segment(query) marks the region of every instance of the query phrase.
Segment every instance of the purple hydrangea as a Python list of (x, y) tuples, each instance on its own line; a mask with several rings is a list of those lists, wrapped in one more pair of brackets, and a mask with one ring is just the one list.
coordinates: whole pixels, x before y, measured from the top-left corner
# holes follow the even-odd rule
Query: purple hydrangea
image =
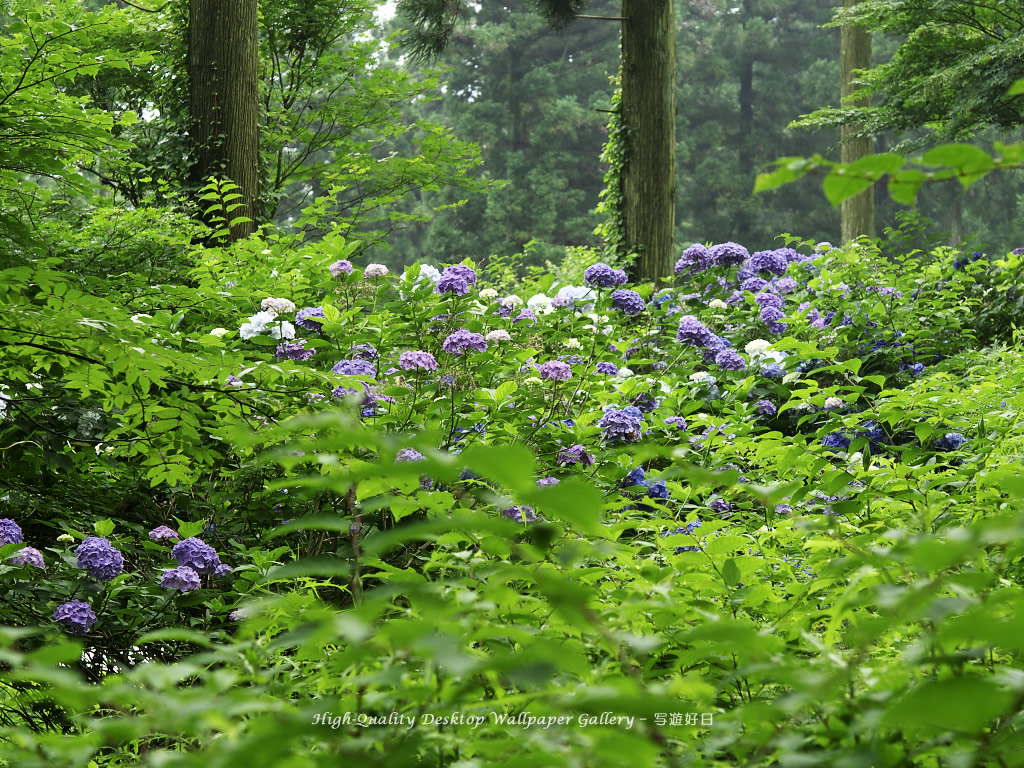
[(442, 344), (443, 350), (447, 353), (455, 355), (461, 355), (469, 351), (482, 352), (486, 351), (488, 346), (487, 342), (481, 334), (471, 332), (465, 329), (459, 329), (447, 337)]
[(124, 563), (123, 557), (105, 537), (87, 537), (75, 550), (78, 567), (86, 571), (89, 576), (99, 581), (110, 581), (122, 572)]
[(223, 563), (215, 567), (213, 574), (215, 578), (223, 578), (229, 575), (233, 572), (233, 568), (230, 566)]
[(772, 306), (766, 306), (761, 310), (760, 317), (761, 320), (766, 323), (779, 322), (785, 318), (784, 312), (779, 308)]
[(379, 352), (370, 344), (362, 343), (351, 346), (349, 350), (353, 358), (370, 361), (377, 361), (379, 358)]
[(281, 343), (276, 349), (276, 355), (278, 360), (288, 359), (298, 361), (306, 361), (316, 353), (316, 349), (305, 349), (306, 339), (301, 339), (293, 343), (287, 342)]
[(625, 410), (611, 409), (596, 423), (603, 429), (603, 437), (607, 440), (621, 440), (627, 442), (639, 440), (641, 436), (641, 419), (629, 413)]
[(677, 340), (690, 345), (700, 347), (704, 347), (716, 337), (704, 324), (695, 317), (691, 315), (684, 315), (680, 320), (677, 332)]
[(359, 391), (353, 388), (339, 385), (332, 390), (332, 397), (337, 399), (360, 394)]
[(751, 272), (766, 272), (778, 276), (784, 275), (789, 265), (785, 254), (775, 250), (757, 251), (750, 256), (745, 265)]
[(757, 401), (755, 404), (755, 409), (758, 414), (770, 417), (775, 416), (777, 412), (776, 406), (770, 401), (762, 399)]
[(299, 310), (296, 314), (295, 324), (307, 330), (318, 332), (322, 330), (323, 323), (322, 320), (326, 318), (322, 307), (308, 307)]
[(329, 269), (332, 276), (336, 277), (342, 274), (350, 275), (353, 271), (353, 265), (347, 260), (338, 260), (330, 265)]
[(616, 375), (619, 369), (615, 364), (608, 362), (598, 362), (596, 368), (597, 373), (608, 375)]
[(590, 266), (585, 270), (584, 277), (584, 281), (587, 286), (594, 288), (615, 288), (624, 284), (628, 281), (626, 274), (623, 270), (615, 269), (604, 263), (599, 263)]
[(612, 293), (611, 298), (613, 307), (622, 311), (627, 315), (637, 315), (644, 311), (646, 304), (640, 294), (632, 290), (626, 289), (618, 289)]
[(23, 535), (20, 527), (13, 519), (0, 519), (0, 546), (8, 544), (23, 543)]
[(172, 549), (171, 554), (180, 566), (187, 566), (198, 573), (203, 574), (212, 573), (221, 563), (220, 559), (215, 550), (199, 538), (191, 537), (178, 542)]
[(341, 360), (332, 367), (332, 372), (340, 375), (351, 376), (369, 376), (371, 377), (375, 375), (375, 367), (371, 362), (358, 359), (352, 359), (348, 360)]
[(685, 431), (688, 427), (686, 420), (682, 417), (678, 416), (673, 416), (665, 419), (665, 424), (668, 426), (672, 426), (681, 431)]
[(525, 307), (520, 310), (518, 315), (513, 319), (513, 323), (525, 322), (528, 321), (531, 327), (535, 325), (537, 319), (535, 313), (530, 309)]
[(722, 368), (726, 370), (734, 370), (741, 371), (746, 370), (746, 363), (742, 357), (735, 351), (731, 349), (725, 349), (717, 353), (715, 357), (715, 363)]
[(464, 280), (470, 285), (476, 285), (478, 280), (477, 273), (471, 268), (463, 264), (447, 265), (442, 272), (442, 277), (446, 274), (456, 276)]
[(788, 294), (798, 289), (798, 283), (794, 278), (787, 276), (773, 282), (773, 286), (775, 291), (780, 294)]
[(463, 296), (469, 293), (470, 287), (470, 281), (463, 275), (450, 266), (444, 268), (435, 288), (439, 294), (451, 293), (456, 296)]
[(537, 487), (548, 487), (560, 484), (560, 479), (552, 476), (546, 476), (548, 477), (541, 478), (536, 481)]
[(942, 451), (953, 451), (958, 449), (968, 441), (962, 434), (955, 432), (946, 433), (934, 443), (936, 448)]
[(768, 307), (773, 307), (781, 310), (784, 303), (783, 297), (773, 293), (765, 292), (760, 292), (755, 297), (755, 301), (759, 307), (763, 308)]
[(572, 377), (571, 366), (564, 362), (555, 360), (546, 362), (540, 365), (538, 371), (541, 379), (551, 379), (557, 381), (568, 381)]
[(411, 448), (405, 448), (398, 452), (395, 459), (396, 462), (412, 462), (425, 460), (426, 457), (421, 453), (415, 449)]
[(834, 432), (825, 436), (821, 441), (822, 445), (827, 449), (832, 450), (846, 450), (851, 444), (851, 438), (840, 432)]
[(719, 497), (715, 497), (710, 501), (708, 505), (710, 509), (718, 513), (723, 514), (728, 512), (732, 509), (732, 505), (727, 502), (723, 499)]
[(90, 630), (97, 620), (96, 615), (89, 604), (81, 601), (71, 601), (58, 606), (52, 616), (54, 620), (64, 625), (66, 629), (74, 634), (84, 635)]
[(725, 242), (711, 247), (710, 254), (715, 264), (725, 267), (732, 266), (737, 266), (743, 263), (749, 256), (748, 250), (743, 246), (733, 242)]
[(424, 351), (408, 351), (401, 353), (399, 360), (399, 367), (407, 371), (414, 370), (433, 371), (438, 369), (438, 365), (436, 360), (432, 354)]
[(179, 534), (174, 530), (166, 526), (162, 525), (153, 529), (148, 533), (148, 537), (155, 542), (175, 540), (180, 538)]
[(765, 289), (769, 285), (767, 281), (759, 277), (750, 277), (742, 281), (740, 285), (740, 290), (752, 293), (756, 293)]
[(181, 566), (177, 568), (164, 571), (161, 578), (161, 587), (165, 589), (176, 589), (182, 592), (200, 589), (200, 579), (198, 573), (192, 568), (188, 566)]
[(535, 521), (537, 517), (532, 507), (525, 505), (515, 505), (506, 508), (501, 511), (502, 516), (516, 522), (527, 523)]
[(578, 464), (584, 467), (588, 467), (594, 465), (594, 456), (586, 452), (585, 447), (579, 443), (568, 448), (564, 449), (558, 454), (557, 463), (561, 465), (566, 465), (570, 466)]
[(45, 568), (45, 565), (42, 553), (35, 548), (26, 546), (20, 550), (11, 557), (11, 563), (17, 565), (32, 566), (41, 569)]
[(714, 265), (714, 259), (709, 249), (700, 244), (694, 243), (683, 251), (679, 259), (675, 264), (674, 271), (677, 276), (686, 273), (698, 273), (704, 271)]

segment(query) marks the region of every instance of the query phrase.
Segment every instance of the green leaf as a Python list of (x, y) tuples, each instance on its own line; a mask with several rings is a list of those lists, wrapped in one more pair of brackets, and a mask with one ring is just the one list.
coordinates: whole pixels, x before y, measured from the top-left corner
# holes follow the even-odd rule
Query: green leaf
[(1007, 96), (1011, 96), (1024, 95), (1024, 79), (1017, 79), (1007, 92)]
[(739, 569), (734, 559), (730, 558), (723, 564), (721, 571), (722, 577), (725, 583), (729, 586), (734, 586), (739, 583), (740, 575)]
[(604, 499), (603, 495), (593, 485), (571, 477), (556, 485), (543, 488), (534, 488), (531, 492), (522, 495), (523, 500), (548, 517), (568, 523), (580, 532), (597, 537), (606, 538), (610, 536), (609, 530), (602, 524), (600, 515)]
[(824, 192), (830, 203), (835, 206), (856, 195), (868, 188), (874, 183), (872, 179), (865, 178), (861, 176), (851, 175), (847, 167), (837, 167), (824, 179), (823, 188)]
[(938, 681), (927, 681), (912, 690), (889, 707), (885, 717), (889, 725), (898, 728), (908, 726), (923, 726), (957, 731), (976, 732), (1000, 715), (1010, 703), (1011, 696), (993, 680), (976, 677), (961, 677)]
[(535, 462), (532, 452), (524, 446), (512, 445), (489, 445), (475, 444), (464, 451), (462, 456), (467, 466), (481, 475), (497, 482), (514, 492), (522, 492), (535, 488)]
[(103, 519), (105, 520), (100, 520), (94, 523), (94, 530), (97, 536), (102, 537), (108, 536), (115, 530), (115, 525), (113, 521), (109, 519)]

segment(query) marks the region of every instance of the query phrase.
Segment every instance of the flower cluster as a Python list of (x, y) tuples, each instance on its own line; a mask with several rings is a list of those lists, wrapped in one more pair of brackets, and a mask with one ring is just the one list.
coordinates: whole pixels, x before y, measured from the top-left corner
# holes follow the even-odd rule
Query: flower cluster
[(124, 564), (124, 558), (105, 537), (87, 537), (75, 550), (78, 567), (84, 570), (90, 577), (99, 581), (110, 581), (122, 572)]
[(619, 269), (615, 269), (604, 263), (598, 263), (587, 268), (584, 273), (584, 281), (586, 285), (592, 288), (615, 288), (624, 284), (628, 281), (625, 271)]
[(442, 348), (446, 353), (454, 355), (462, 355), (470, 351), (481, 353), (486, 351), (488, 347), (488, 343), (481, 334), (472, 332), (465, 329), (459, 329), (448, 336), (442, 343)]
[(540, 365), (538, 370), (540, 378), (558, 381), (568, 381), (572, 377), (571, 366), (564, 362), (555, 360), (546, 362)]

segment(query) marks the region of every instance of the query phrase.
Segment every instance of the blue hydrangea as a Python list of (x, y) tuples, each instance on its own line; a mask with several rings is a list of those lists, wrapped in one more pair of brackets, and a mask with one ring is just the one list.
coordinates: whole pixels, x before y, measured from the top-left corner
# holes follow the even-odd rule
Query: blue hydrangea
[(741, 371), (746, 370), (746, 363), (742, 357), (735, 351), (730, 349), (725, 349), (717, 353), (715, 357), (715, 363), (725, 370), (734, 370)]
[(81, 601), (69, 601), (57, 607), (52, 616), (54, 620), (62, 624), (70, 633), (82, 635), (87, 634), (97, 620), (97, 616), (89, 604)]
[(631, 442), (641, 439), (641, 419), (632, 415), (625, 410), (610, 409), (597, 423), (602, 429), (604, 440)]
[(626, 273), (622, 270), (615, 269), (604, 263), (599, 263), (590, 266), (585, 270), (584, 277), (584, 281), (587, 286), (594, 288), (615, 288), (626, 283), (627, 279)]
[(715, 264), (722, 267), (737, 266), (742, 265), (749, 256), (748, 250), (743, 246), (733, 242), (727, 242), (715, 245), (710, 250), (710, 254)]
[(706, 347), (711, 340), (716, 338), (715, 334), (697, 318), (691, 315), (686, 315), (680, 318), (677, 333), (677, 340), (683, 343), (699, 347)]
[(629, 472), (622, 481), (622, 487), (627, 487), (645, 485), (645, 470), (641, 467), (636, 467)]
[(23, 543), (23, 534), (19, 525), (11, 519), (0, 519), (0, 546), (8, 544)]
[(211, 574), (221, 563), (220, 559), (215, 550), (199, 538), (191, 537), (183, 540), (175, 545), (172, 549), (171, 554), (180, 566), (187, 566), (201, 574)]
[(751, 272), (764, 272), (779, 276), (783, 275), (786, 271), (789, 265), (786, 255), (777, 250), (757, 251), (749, 257), (745, 265)]
[(164, 571), (161, 578), (161, 587), (165, 589), (176, 589), (182, 592), (200, 589), (200, 579), (198, 574), (195, 570), (188, 566), (182, 566), (178, 568)]
[(714, 258), (708, 248), (700, 244), (695, 243), (684, 250), (675, 265), (674, 269), (675, 275), (690, 274), (704, 271), (714, 265)]
[(940, 438), (934, 442), (935, 447), (941, 451), (955, 451), (969, 441), (961, 434), (957, 432), (949, 432), (944, 434), (942, 438)]
[(646, 306), (645, 302), (641, 295), (635, 291), (627, 289), (618, 289), (613, 292), (611, 296), (612, 306), (630, 316), (637, 315), (643, 312)]
[(99, 581), (110, 581), (122, 572), (124, 563), (123, 557), (105, 537), (87, 537), (75, 550), (78, 567), (86, 571), (89, 576)]
[(822, 445), (827, 449), (832, 450), (844, 450), (848, 449), (851, 443), (851, 438), (841, 432), (834, 432), (825, 436), (821, 441)]
[(722, 514), (729, 512), (732, 509), (732, 505), (720, 497), (715, 497), (710, 501), (708, 505), (710, 509), (717, 513)]
[(665, 500), (669, 499), (669, 493), (665, 481), (659, 480), (648, 485), (647, 496), (650, 498)]
[(784, 366), (778, 363), (771, 363), (764, 366), (762, 370), (762, 375), (770, 379), (782, 379), (785, 375), (786, 371)]

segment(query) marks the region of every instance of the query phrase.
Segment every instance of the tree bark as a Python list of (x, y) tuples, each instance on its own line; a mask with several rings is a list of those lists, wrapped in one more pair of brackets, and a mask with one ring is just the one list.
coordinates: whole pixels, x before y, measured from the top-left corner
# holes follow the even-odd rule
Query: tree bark
[(245, 215), (252, 221), (238, 223), (230, 228), (230, 240), (246, 237), (256, 230), (257, 201), (259, 194), (258, 93), (258, 23), (257, 0), (189, 0), (188, 70), (190, 83), (190, 133), (194, 154), (191, 178), (198, 185), (204, 184), (209, 176), (225, 177), (238, 186), (242, 205), (228, 214), (228, 220)]
[(622, 188), (624, 237), (627, 250), (639, 254), (631, 269), (631, 276), (636, 282), (654, 281), (671, 276), (674, 260), (675, 195), (676, 164), (675, 155), (675, 77), (675, 17), (673, 0), (622, 0), (622, 45), (621, 110), (626, 142), (621, 180)]
[[(857, 86), (853, 83), (855, 70), (869, 68), (871, 64), (871, 42), (870, 33), (861, 27), (845, 24), (840, 27), (840, 85), (842, 106), (869, 106), (871, 97), (856, 97)], [(862, 235), (875, 237), (875, 217), (874, 190), (873, 186), (841, 203), (841, 240), (844, 245)], [(841, 163), (853, 162), (872, 153), (872, 138), (859, 138), (854, 135), (861, 126), (855, 125), (844, 125), (841, 130)], [(843, 0), (843, 8), (855, 6), (859, 0)]]

